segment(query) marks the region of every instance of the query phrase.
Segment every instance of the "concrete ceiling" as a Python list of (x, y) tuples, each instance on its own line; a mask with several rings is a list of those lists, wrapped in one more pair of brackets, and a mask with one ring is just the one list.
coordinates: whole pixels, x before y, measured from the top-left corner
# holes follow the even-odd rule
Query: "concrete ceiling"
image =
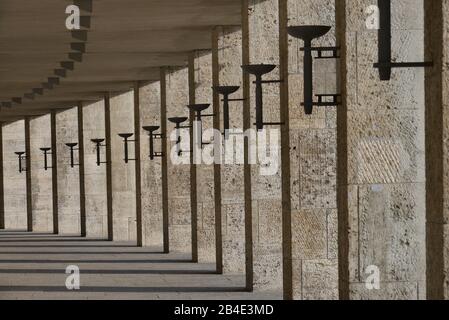
[[(241, 0), (95, 0), (92, 5), (91, 0), (0, 0), (0, 121), (11, 121), (25, 117), (44, 114), (55, 108), (68, 108), (74, 106), (79, 101), (95, 101), (101, 99), (105, 91), (118, 92), (130, 89), (135, 80), (150, 81), (158, 80), (160, 66), (185, 66), (188, 51), (199, 49), (211, 49), (211, 27), (218, 25), (240, 25)], [(76, 4), (81, 7), (82, 27), (80, 31), (72, 32), (65, 28), (66, 7), (71, 4)]]

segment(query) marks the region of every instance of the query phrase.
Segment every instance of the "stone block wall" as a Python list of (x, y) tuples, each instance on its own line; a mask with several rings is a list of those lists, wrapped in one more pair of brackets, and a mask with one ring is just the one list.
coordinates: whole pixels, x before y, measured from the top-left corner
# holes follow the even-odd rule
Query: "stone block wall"
[[(190, 164), (189, 143), (188, 139), (189, 135), (188, 129), (183, 129), (186, 138), (182, 142), (187, 164), (181, 165), (175, 165), (170, 157), (172, 150), (175, 146), (175, 141), (170, 141), (170, 137), (175, 127), (173, 123), (167, 122), (168, 176), (168, 202), (169, 224), (170, 250), (188, 253), (192, 253), (192, 240), (190, 190)], [(167, 119), (171, 117), (189, 117), (189, 112), (187, 106), (189, 103), (189, 93), (188, 68), (176, 69), (172, 68), (167, 70), (166, 79), (166, 91)], [(188, 120), (183, 125), (189, 125)]]
[[(105, 138), (104, 113), (104, 102), (100, 101), (92, 104), (83, 106), (84, 143), (85, 184), (86, 206), (86, 217), (87, 237), (107, 238), (108, 234), (107, 225), (106, 179), (106, 170), (105, 163), (97, 167), (96, 160), (96, 151), (95, 146), (90, 139)], [(102, 147), (101, 154), (101, 160), (105, 162), (105, 151)]]
[[(142, 203), (143, 239), (144, 246), (163, 248), (163, 231), (162, 200), (162, 158), (155, 158), (152, 162), (149, 158), (149, 140), (148, 133), (141, 128), (144, 126), (161, 126), (161, 116), (160, 112), (161, 108), (160, 85), (159, 81), (141, 85), (140, 92), (141, 152), (141, 159), (142, 175), (141, 179), (142, 191), (142, 195), (141, 199)], [(160, 139), (154, 141), (155, 152), (161, 152), (162, 148)], [(157, 133), (161, 132), (160, 128)]]
[[(32, 201), (33, 223), (33, 231), (40, 232), (53, 232), (53, 211), (52, 188), (52, 169), (44, 170), (44, 156), (40, 148), (47, 147), (51, 147), (51, 134), (50, 115), (47, 115), (30, 119), (30, 142), (31, 152), (30, 156), (31, 166), (31, 186), (32, 192), (31, 197)], [(48, 165), (52, 167), (51, 155), (48, 155)]]
[[(124, 143), (122, 138), (117, 135), (120, 133), (134, 133), (134, 119), (133, 90), (128, 92), (111, 97), (110, 101), (111, 119), (112, 181), (114, 236), (114, 240), (136, 241), (136, 211), (135, 188), (135, 161), (130, 161), (126, 165), (124, 161)], [(135, 146), (133, 142), (129, 142), (129, 159), (135, 159)], [(135, 140), (131, 137), (130, 140)]]
[[(17, 121), (12, 123), (2, 125), (3, 147), (4, 203), (5, 209), (5, 229), (27, 230), (26, 190), (26, 172), (19, 173), (19, 169), (18, 156), (13, 152), (25, 152), (24, 121)], [(25, 168), (25, 162), (23, 159), (22, 163)]]
[[(56, 114), (56, 134), (57, 144), (58, 198), (59, 232), (62, 234), (80, 234), (81, 230), (80, 217), (80, 207), (79, 174), (79, 167), (70, 168), (70, 150), (65, 143), (78, 143), (78, 115), (77, 108), (73, 108), (66, 111), (60, 112)], [(79, 164), (78, 152), (74, 150), (74, 163)]]

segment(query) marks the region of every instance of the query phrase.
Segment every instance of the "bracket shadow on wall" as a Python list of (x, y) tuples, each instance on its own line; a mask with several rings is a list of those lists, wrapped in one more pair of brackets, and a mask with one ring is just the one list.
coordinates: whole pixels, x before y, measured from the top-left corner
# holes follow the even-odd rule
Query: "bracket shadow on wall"
[(233, 99), (229, 98), (231, 94), (232, 94), (236, 92), (241, 88), (238, 86), (217, 86), (212, 89), (217, 93), (221, 95), (223, 95), (223, 127), (224, 131), (223, 134), (225, 139), (228, 139), (229, 137), (230, 122), (229, 115), (229, 102), (234, 101), (242, 101), (246, 100), (241, 98), (237, 99)]
[(134, 140), (130, 140), (130, 138), (135, 134), (131, 133), (119, 133), (121, 134), (117, 134), (122, 138), (123, 138), (124, 146), (124, 161), (127, 165), (129, 162), (130, 161), (136, 161), (136, 159), (130, 159), (129, 156), (129, 142), (137, 142)]
[(66, 143), (66, 146), (70, 148), (70, 167), (73, 168), (76, 166), (79, 166), (79, 164), (75, 164), (74, 161), (74, 151), (80, 149), (75, 149), (76, 146), (78, 146), (78, 143)]
[(256, 85), (256, 122), (255, 124), (258, 131), (263, 130), (264, 126), (278, 125), (282, 125), (285, 123), (275, 122), (264, 122), (263, 117), (263, 94), (262, 85), (265, 84), (281, 83), (284, 80), (262, 80), (263, 75), (267, 74), (273, 71), (276, 67), (276, 65), (260, 64), (254, 64), (252, 65), (243, 65), (242, 67), (243, 71), (256, 77), (256, 81), (252, 82)]
[(214, 114), (207, 114), (205, 115), (201, 113), (206, 110), (210, 107), (210, 104), (193, 104), (191, 105), (186, 106), (195, 113), (196, 122), (197, 126), (196, 131), (198, 141), (197, 142), (198, 144), (202, 149), (204, 145), (212, 144), (210, 143), (212, 142), (203, 143), (202, 136), (202, 118), (205, 117), (213, 117), (216, 115)]
[(182, 126), (180, 125), (189, 119), (186, 117), (173, 117), (168, 119), (170, 122), (175, 124), (176, 134), (177, 135), (176, 142), (177, 152), (178, 156), (180, 156), (184, 153), (190, 152), (192, 151), (186, 151), (181, 149), (181, 141), (182, 143), (180, 132), (181, 129), (189, 129), (192, 127), (190, 126)]
[(51, 156), (52, 152), (51, 154), (51, 148), (45, 147), (47, 148), (41, 148), (39, 149), (43, 152), (44, 156), (44, 170), (46, 171), (51, 168), (53, 168), (48, 166), (48, 157), (49, 153)]
[(145, 126), (144, 125), (143, 130), (147, 131), (149, 136), (149, 156), (150, 160), (154, 160), (154, 158), (159, 157), (163, 157), (163, 153), (161, 152), (155, 152), (154, 149), (154, 140), (157, 139), (162, 139), (164, 135), (155, 133), (156, 131), (160, 129), (160, 127), (158, 126)]
[[(336, 106), (341, 104), (338, 100), (341, 94), (315, 94), (319, 101), (314, 101), (313, 94), (313, 59), (312, 52), (317, 52), (318, 56), (314, 59), (335, 59), (339, 58), (338, 53), (339, 47), (312, 47), (312, 41), (315, 39), (323, 36), (331, 30), (331, 26), (315, 25), (306, 25), (304, 26), (294, 26), (288, 27), (288, 32), (290, 36), (304, 41), (304, 47), (300, 49), (304, 52), (304, 73), (303, 71), (304, 79), (304, 102), (300, 105), (303, 105), (305, 110), (305, 115), (313, 115), (313, 106)], [(322, 55), (326, 52), (331, 52), (333, 55)], [(327, 98), (332, 98), (332, 101), (323, 101)]]
[(19, 173), (21, 173), (27, 170), (25, 166), (25, 169), (22, 164), (22, 160), (26, 160), (26, 157), (25, 152), (16, 152), (14, 153), (18, 156), (19, 164)]
[(101, 159), (100, 151), (101, 147), (107, 147), (105, 146), (107, 145), (102, 143), (106, 140), (104, 139), (94, 139), (90, 140), (96, 145), (96, 152), (97, 162), (96, 160), (97, 166), (100, 166), (102, 164), (108, 163), (107, 162), (102, 162)]
[(413, 68), (432, 67), (434, 62), (392, 62), (392, 41), (391, 18), (391, 0), (378, 0), (379, 16), (378, 45), (378, 63), (373, 64), (375, 68), (379, 69), (380, 79), (382, 81), (389, 81), (391, 78), (392, 68)]

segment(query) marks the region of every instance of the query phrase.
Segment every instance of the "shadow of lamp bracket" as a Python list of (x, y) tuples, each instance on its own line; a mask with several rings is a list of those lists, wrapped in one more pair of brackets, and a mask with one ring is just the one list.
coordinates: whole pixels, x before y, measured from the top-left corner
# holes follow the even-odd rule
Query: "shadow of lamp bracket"
[(242, 68), (244, 72), (254, 75), (257, 79), (252, 83), (256, 84), (256, 122), (255, 124), (258, 131), (263, 130), (264, 126), (278, 125), (282, 125), (285, 123), (271, 122), (264, 122), (263, 117), (263, 94), (262, 85), (267, 84), (282, 83), (284, 80), (263, 80), (263, 76), (273, 71), (276, 67), (276, 65), (260, 64), (254, 64), (250, 65), (243, 65)]
[(96, 160), (97, 166), (100, 166), (102, 164), (106, 164), (107, 162), (108, 161), (102, 162), (101, 160), (101, 156), (100, 151), (101, 147), (107, 147), (105, 146), (107, 145), (102, 143), (106, 140), (104, 139), (94, 139), (90, 140), (96, 145), (96, 152), (97, 162)]
[(389, 81), (391, 78), (392, 68), (419, 68), (432, 67), (434, 62), (396, 62), (392, 61), (392, 45), (391, 10), (391, 0), (378, 0), (379, 16), (378, 45), (378, 62), (374, 64), (374, 68), (379, 69), (380, 81)]
[(25, 152), (16, 152), (14, 153), (18, 156), (19, 164), (19, 173), (23, 173), (21, 172), (27, 171), (27, 169), (23, 167), (22, 162), (22, 161), (27, 159), (26, 158)]
[(47, 147), (45, 148), (40, 148), (40, 149), (44, 154), (44, 170), (46, 171), (51, 168), (53, 168), (54, 167), (49, 167), (48, 164), (48, 157), (49, 153), (50, 155), (52, 154), (51, 149), (52, 148)]
[[(318, 102), (314, 100), (313, 85), (313, 52), (317, 52), (318, 56), (314, 59), (335, 59), (339, 58), (339, 47), (312, 47), (312, 41), (325, 35), (331, 30), (331, 26), (317, 25), (306, 25), (302, 26), (292, 26), (287, 29), (289, 35), (295, 38), (303, 40), (305, 46), (300, 50), (304, 52), (304, 102), (300, 105), (304, 105), (305, 115), (313, 115), (313, 106), (335, 106), (340, 105), (339, 98), (341, 94), (318, 94), (314, 96), (318, 98)], [(322, 54), (325, 52), (331, 52), (332, 56), (326, 56)], [(325, 101), (327, 98), (332, 98), (332, 101)]]
[(160, 127), (158, 126), (145, 126), (144, 125), (143, 130), (147, 131), (149, 135), (149, 153), (150, 160), (154, 160), (157, 157), (162, 157), (164, 156), (162, 152), (155, 152), (154, 149), (154, 140), (156, 139), (160, 139), (164, 138), (162, 134), (155, 133), (156, 131), (160, 129)]

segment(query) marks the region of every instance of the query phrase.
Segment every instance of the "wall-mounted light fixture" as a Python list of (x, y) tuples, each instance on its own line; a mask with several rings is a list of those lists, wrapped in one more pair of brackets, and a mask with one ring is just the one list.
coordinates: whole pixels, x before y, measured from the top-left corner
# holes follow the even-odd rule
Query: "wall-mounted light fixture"
[(195, 113), (195, 118), (197, 126), (197, 136), (198, 142), (197, 140), (198, 145), (202, 148), (205, 144), (206, 145), (211, 143), (203, 143), (202, 136), (202, 118), (205, 117), (213, 117), (216, 115), (214, 114), (202, 114), (202, 112), (209, 108), (211, 104), (194, 104), (186, 106)]
[(44, 169), (46, 172), (49, 168), (53, 168), (48, 166), (48, 155), (51, 154), (51, 148), (45, 147), (47, 148), (40, 148), (40, 149), (44, 154)]
[(144, 125), (143, 130), (147, 131), (149, 135), (149, 153), (150, 160), (154, 160), (155, 157), (162, 157), (164, 153), (160, 152), (155, 152), (154, 149), (154, 139), (162, 139), (164, 135), (155, 133), (161, 127), (157, 126), (145, 126)]
[(188, 151), (182, 150), (181, 149), (181, 139), (180, 130), (182, 129), (191, 128), (191, 126), (182, 126), (180, 125), (189, 119), (186, 117), (172, 117), (167, 120), (175, 124), (176, 133), (177, 137), (176, 142), (178, 156), (179, 156), (183, 155), (181, 154)]
[(392, 37), (391, 22), (391, 0), (378, 0), (379, 16), (378, 45), (378, 63), (374, 63), (374, 67), (379, 69), (380, 79), (382, 81), (387, 81), (391, 79), (392, 68), (408, 68), (431, 67), (433, 66), (433, 62), (392, 62), (392, 45), (391, 41)]
[(75, 164), (74, 161), (74, 151), (80, 149), (75, 149), (76, 146), (78, 146), (78, 143), (66, 143), (66, 146), (70, 148), (70, 164), (71, 168), (74, 168), (75, 166), (79, 166), (79, 164)]
[(262, 85), (265, 84), (279, 83), (284, 81), (282, 80), (262, 80), (263, 75), (267, 74), (273, 71), (276, 67), (276, 65), (256, 64), (253, 65), (243, 65), (242, 68), (245, 73), (251, 74), (256, 76), (256, 81), (252, 83), (256, 84), (256, 122), (255, 124), (258, 131), (263, 129), (264, 126), (269, 125), (283, 125), (283, 123), (271, 122), (263, 122), (263, 96)]
[(129, 156), (129, 142), (135, 142), (135, 140), (130, 140), (130, 138), (135, 134), (129, 133), (119, 133), (121, 134), (117, 134), (122, 138), (123, 138), (124, 146), (124, 160), (127, 165), (129, 162), (130, 161), (136, 161), (136, 159), (130, 159)]
[[(331, 30), (331, 26), (315, 25), (308, 25), (304, 26), (294, 26), (288, 27), (288, 32), (292, 37), (304, 40), (304, 48), (300, 49), (304, 52), (304, 98), (303, 106), (307, 115), (312, 115), (314, 106), (334, 106), (339, 105), (338, 99), (341, 95), (337, 94), (325, 94), (315, 95), (318, 99), (318, 101), (314, 101), (313, 94), (313, 59), (312, 52), (318, 52), (316, 59), (332, 59), (339, 58), (338, 53), (339, 47), (312, 47), (312, 41), (315, 39), (323, 36)], [(326, 52), (331, 52), (332, 55), (322, 55)], [(324, 101), (326, 98), (332, 98), (332, 101)]]
[(22, 160), (26, 160), (25, 152), (16, 152), (14, 153), (18, 156), (19, 164), (19, 173), (21, 173), (27, 170), (27, 169), (22, 166)]
[(96, 150), (97, 162), (96, 160), (97, 166), (99, 166), (103, 163), (108, 163), (106, 162), (102, 162), (101, 159), (100, 151), (101, 147), (106, 147), (106, 145), (102, 143), (106, 140), (104, 139), (93, 139), (91, 140), (96, 146)]
[(229, 114), (229, 102), (234, 101), (244, 101), (244, 99), (233, 99), (229, 98), (230, 95), (238, 91), (241, 88), (238, 86), (217, 86), (212, 89), (217, 93), (221, 95), (223, 95), (223, 118), (224, 138), (227, 139), (229, 138), (230, 121)]

